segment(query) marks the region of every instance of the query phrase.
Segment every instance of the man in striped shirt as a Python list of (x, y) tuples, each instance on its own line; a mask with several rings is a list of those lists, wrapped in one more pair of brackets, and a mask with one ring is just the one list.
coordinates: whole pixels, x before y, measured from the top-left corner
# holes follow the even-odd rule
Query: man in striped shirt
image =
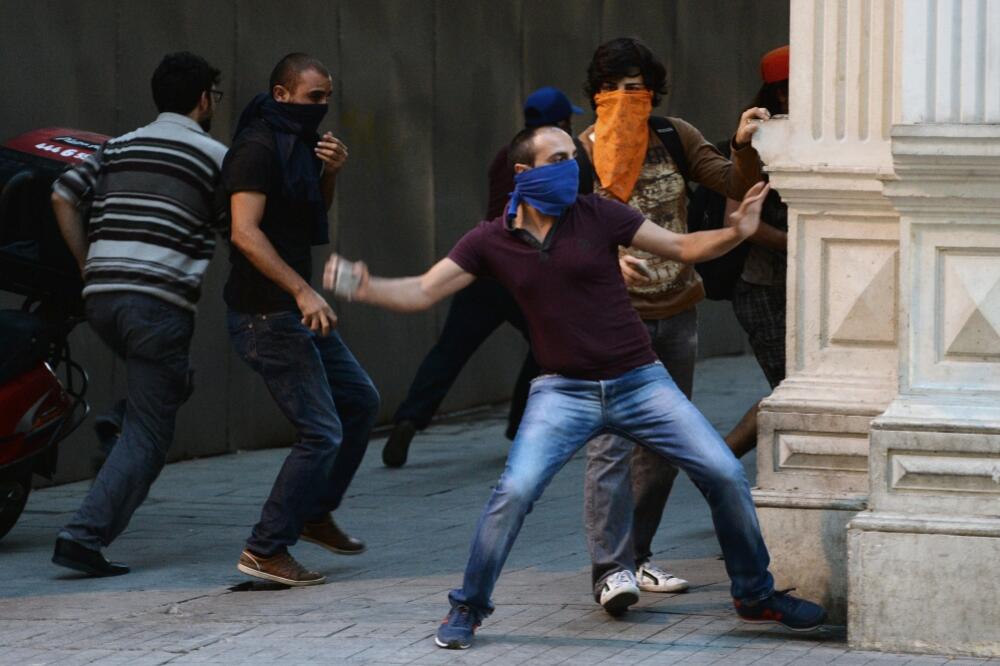
[(53, 563), (96, 576), (120, 575), (130, 571), (125, 565), (108, 561), (101, 552), (123, 531), (160, 472), (173, 439), (177, 411), (189, 395), (189, 350), (202, 278), (215, 249), (215, 234), (225, 225), (225, 199), (217, 193), (225, 147), (206, 133), (221, 92), (215, 89), (220, 72), (199, 56), (183, 52), (166, 55), (152, 75), (152, 94), (160, 114), (153, 123), (111, 140), (90, 158), (62, 175), (54, 184), (52, 200), (60, 230), (83, 273), (87, 320), (97, 334), (126, 363), (128, 387), (125, 414), (120, 439), (98, 474), (80, 509), (57, 536)]

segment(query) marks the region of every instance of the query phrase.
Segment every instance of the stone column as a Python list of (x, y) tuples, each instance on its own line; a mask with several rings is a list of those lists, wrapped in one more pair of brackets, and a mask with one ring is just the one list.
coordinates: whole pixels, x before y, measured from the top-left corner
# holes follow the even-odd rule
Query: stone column
[(849, 639), (852, 646), (873, 649), (1000, 656), (1000, 3), (993, 0), (908, 0), (902, 5), (901, 121), (892, 128), (892, 149), (896, 178), (886, 181), (885, 191), (900, 214), (900, 360), (899, 395), (874, 423), (871, 428), (869, 509), (857, 515), (849, 524)]
[(889, 133), (894, 119), (893, 94), (897, 3), (890, 0), (792, 0), (791, 7), (790, 115), (765, 123), (754, 142), (764, 160), (772, 182), (789, 206), (787, 317), (787, 378), (761, 406), (758, 435), (758, 476), (754, 496), (778, 585), (798, 587), (797, 593), (827, 605), (833, 622), (843, 622), (847, 611), (846, 524), (866, 504), (868, 492), (868, 433), (871, 420), (885, 410), (897, 391), (897, 349), (898, 215), (882, 193), (882, 180), (893, 172)]

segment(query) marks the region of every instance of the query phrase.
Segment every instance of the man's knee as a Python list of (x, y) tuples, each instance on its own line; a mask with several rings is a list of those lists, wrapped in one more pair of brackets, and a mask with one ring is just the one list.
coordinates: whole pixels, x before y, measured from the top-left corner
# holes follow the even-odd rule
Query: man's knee
[(359, 408), (372, 419), (376, 417), (381, 405), (381, 396), (374, 384), (370, 382), (359, 391), (358, 399), (359, 403)]
[(712, 483), (718, 486), (735, 487), (744, 485), (747, 481), (744, 469), (738, 459), (731, 455), (725, 456), (720, 455), (714, 458), (708, 470), (708, 474)]
[(520, 508), (526, 512), (530, 512), (532, 506), (541, 494), (543, 482), (538, 475), (529, 473), (512, 476), (504, 475), (496, 489), (497, 496), (507, 505)]

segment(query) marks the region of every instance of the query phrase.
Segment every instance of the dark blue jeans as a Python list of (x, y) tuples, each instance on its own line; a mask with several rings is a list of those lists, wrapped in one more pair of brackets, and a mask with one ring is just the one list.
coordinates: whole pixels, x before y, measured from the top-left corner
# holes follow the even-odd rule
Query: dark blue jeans
[(292, 311), (258, 315), (243, 314), (229, 311), (228, 328), (235, 349), (242, 359), (261, 376), (280, 410), (296, 428), (297, 438), (281, 468), (247, 544), (252, 551), (266, 557), (282, 552), (297, 542), (305, 522), (319, 520), (338, 507), (364, 455), (379, 406), (379, 395), (372, 382), (336, 331), (325, 338), (313, 333), (301, 323), (301, 314)]
[(95, 551), (109, 545), (127, 526), (135, 510), (140, 506), (165, 463), (167, 452), (173, 440), (177, 412), (188, 396), (189, 349), (194, 327), (194, 313), (156, 297), (136, 292), (121, 291), (94, 294), (86, 298), (86, 312), (89, 323), (98, 336), (125, 362), (127, 377), (127, 398), (120, 438), (103, 465), (81, 507), (59, 534)]
[[(480, 279), (455, 294), (450, 304), (446, 320), (438, 339), (421, 363), (405, 398), (396, 411), (394, 421), (410, 420), (420, 430), (426, 428), (466, 363), (491, 334), (506, 321), (527, 337), (526, 323), (517, 304), (504, 287), (491, 280)], [(513, 439), (523, 414), (530, 382), (540, 371), (530, 351), (524, 360), (513, 390), (508, 418), (507, 436)]]
[[(661, 363), (654, 363), (605, 381), (580, 380), (545, 374), (534, 380), (522, 424), (511, 447), (505, 469), (478, 521), (462, 587), (449, 593), (451, 604), (468, 606), (478, 618), (491, 614), (493, 606), (490, 596), (524, 519), (556, 473), (585, 443), (601, 432), (614, 432), (656, 452), (687, 473), (708, 502), (730, 580), (732, 597), (752, 602), (771, 595), (774, 581), (768, 570), (769, 556), (762, 537), (748, 483), (743, 468), (713, 427), (676, 386)], [(627, 521), (632, 507), (627, 503), (612, 503), (625, 509), (620, 518)], [(628, 493), (628, 484), (620, 483), (615, 491)]]

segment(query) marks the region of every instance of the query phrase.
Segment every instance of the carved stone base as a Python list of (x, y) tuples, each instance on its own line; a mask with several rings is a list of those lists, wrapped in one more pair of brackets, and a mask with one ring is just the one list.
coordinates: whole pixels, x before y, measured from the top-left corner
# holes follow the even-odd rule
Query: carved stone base
[(1000, 575), (1000, 519), (966, 517), (962, 518), (862, 512), (850, 523), (848, 531), (849, 585), (848, 637), (852, 648), (872, 650), (935, 653), (945, 655), (961, 654), (985, 657), (1000, 657)]
[(871, 510), (860, 513), (848, 524), (849, 574), (849, 642), (856, 648), (1000, 657), (1000, 427), (1000, 406), (995, 397), (982, 393), (978, 395), (900, 396), (885, 413), (871, 424)]
[(795, 594), (824, 605), (829, 613), (829, 622), (833, 624), (845, 624), (847, 615), (847, 593), (846, 525), (865, 505), (865, 496), (834, 496), (827, 494), (806, 495), (800, 492), (772, 492), (759, 490), (754, 490), (754, 498), (764, 537), (771, 555), (771, 567), (777, 589), (797, 588)]
[(871, 421), (887, 403), (887, 387), (842, 377), (811, 378), (802, 377), (786, 379), (773, 395), (763, 402), (758, 419), (758, 484), (753, 493), (760, 523), (772, 560), (771, 567), (778, 589), (796, 587), (796, 594), (823, 604), (829, 610), (831, 623), (844, 624), (847, 613), (847, 566), (846, 525), (855, 515), (867, 507), (868, 483), (868, 434)]

